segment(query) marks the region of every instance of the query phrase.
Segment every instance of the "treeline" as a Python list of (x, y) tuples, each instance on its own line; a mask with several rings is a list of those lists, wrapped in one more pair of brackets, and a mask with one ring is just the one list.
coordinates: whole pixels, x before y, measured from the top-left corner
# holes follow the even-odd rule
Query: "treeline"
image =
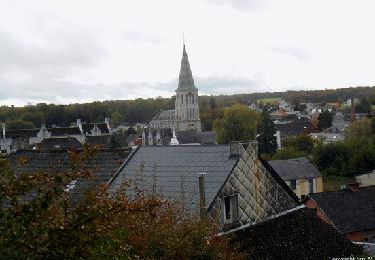
[(69, 126), (79, 118), (84, 122), (103, 122), (106, 117), (110, 117), (114, 125), (123, 124), (133, 124), (139, 122), (149, 122), (155, 114), (162, 109), (174, 109), (174, 99), (160, 98), (155, 99), (147, 99), (125, 100), (96, 102), (81, 104), (59, 105), (42, 103), (35, 105), (29, 105), (22, 107), (13, 107), (4, 106), (0, 107), (0, 122), (5, 122), (8, 129), (16, 129), (40, 127), (40, 123), (47, 123), (47, 127), (55, 124), (59, 126)]
[[(28, 105), (23, 107), (3, 106), (0, 107), (0, 122), (6, 122), (8, 129), (32, 128), (39, 127), (41, 123), (46, 123), (49, 127), (53, 124), (60, 126), (67, 126), (79, 119), (85, 122), (103, 122), (105, 117), (111, 117), (112, 121), (115, 125), (122, 124), (147, 123), (161, 110), (173, 109), (175, 98), (170, 98), (141, 99), (131, 100), (122, 100), (63, 105), (48, 104), (42, 103), (35, 105)], [(375, 87), (360, 87), (356, 88), (347, 88), (331, 90), (292, 91), (280, 92), (271, 92), (247, 94), (224, 95), (214, 96), (202, 96), (199, 98), (201, 117), (204, 126), (206, 130), (211, 130), (215, 119), (222, 116), (222, 109), (237, 103), (244, 104), (249, 104), (258, 99), (279, 97), (292, 104), (304, 102), (324, 103), (331, 102), (342, 102), (352, 97), (357, 98), (367, 98), (370, 104), (375, 105)]]

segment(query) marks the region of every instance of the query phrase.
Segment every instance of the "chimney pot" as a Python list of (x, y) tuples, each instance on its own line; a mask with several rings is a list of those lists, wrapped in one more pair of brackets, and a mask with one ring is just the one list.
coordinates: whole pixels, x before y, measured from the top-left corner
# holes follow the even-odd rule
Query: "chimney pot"
[(359, 190), (359, 183), (357, 182), (353, 182), (349, 183), (347, 187), (353, 192), (358, 192)]

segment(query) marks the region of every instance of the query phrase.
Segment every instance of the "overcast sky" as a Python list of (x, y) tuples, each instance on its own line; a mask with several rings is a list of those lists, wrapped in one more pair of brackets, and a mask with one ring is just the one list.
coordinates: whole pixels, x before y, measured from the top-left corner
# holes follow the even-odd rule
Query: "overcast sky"
[(298, 89), (318, 89), (368, 85), (375, 85), (374, 63), (375, 59), (374, 15), (375, 1), (369, 0), (186, 0), (115, 1), (51, 0), (0, 0), (0, 105), (23, 105), (29, 103), (47, 102), (60, 103), (87, 102), (95, 100), (147, 98), (161, 96), (170, 98), (176, 88), (182, 51), (182, 30), (185, 34), (186, 46), (195, 82), (201, 94), (221, 94), (244, 93)]

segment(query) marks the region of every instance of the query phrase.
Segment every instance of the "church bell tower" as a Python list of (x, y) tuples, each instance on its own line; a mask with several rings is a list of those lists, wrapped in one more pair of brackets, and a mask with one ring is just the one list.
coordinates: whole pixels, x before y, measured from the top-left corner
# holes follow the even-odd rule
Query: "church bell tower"
[(202, 128), (200, 118), (198, 100), (198, 89), (195, 87), (193, 78), (192, 73), (185, 48), (185, 43), (183, 46), (183, 53), (182, 57), (181, 64), (178, 87), (176, 90), (175, 113), (176, 131), (186, 131), (191, 130), (201, 132)]

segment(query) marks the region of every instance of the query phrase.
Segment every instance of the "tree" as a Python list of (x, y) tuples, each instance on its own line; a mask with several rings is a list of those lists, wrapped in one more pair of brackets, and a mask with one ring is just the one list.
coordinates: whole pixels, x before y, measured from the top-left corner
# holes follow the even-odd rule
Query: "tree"
[(257, 127), (260, 120), (259, 114), (255, 111), (248, 108), (246, 105), (236, 104), (231, 107), (224, 110), (224, 117), (221, 119), (216, 119), (214, 123), (214, 128), (217, 134), (217, 140), (219, 144), (228, 143), (231, 141), (239, 141), (254, 140), (256, 136)]
[(371, 119), (363, 118), (365, 119), (357, 120), (351, 123), (349, 127), (348, 127), (344, 130), (345, 138), (349, 139), (353, 139), (363, 137), (367, 137), (371, 136), (372, 132), (372, 122), (375, 120), (369, 120)]
[(320, 130), (326, 129), (332, 126), (333, 117), (332, 113), (327, 110), (325, 110), (319, 114), (318, 121), (318, 130), (322, 131)]
[(40, 172), (28, 175), (15, 173), (4, 158), (0, 158), (0, 240), (0, 253), (2, 259), (156, 259), (241, 259), (242, 255), (229, 248), (228, 241), (224, 236), (218, 237), (214, 235), (214, 231), (206, 222), (202, 222), (190, 215), (183, 212), (177, 204), (151, 196), (143, 195), (133, 199), (128, 199), (123, 190), (110, 194), (105, 186), (100, 186), (87, 192), (85, 198), (77, 203), (72, 203), (71, 193), (67, 191), (67, 185), (74, 180), (88, 178), (90, 174), (84, 167), (86, 161), (95, 151), (86, 147), (83, 153), (72, 153), (72, 168), (69, 172), (49, 174)]
[(311, 152), (314, 146), (314, 141), (311, 137), (311, 136), (306, 135), (302, 135), (300, 136), (292, 137), (285, 140), (283, 143), (284, 146), (296, 150), (296, 151), (305, 152), (306, 155)]
[(277, 142), (275, 134), (276, 134), (276, 129), (275, 125), (271, 119), (269, 115), (268, 108), (266, 105), (262, 110), (260, 126), (258, 130), (259, 135), (257, 139), (259, 143), (259, 153), (262, 154), (271, 154), (271, 155), (275, 153), (277, 148)]
[(367, 98), (362, 98), (359, 103), (355, 107), (356, 112), (361, 113), (365, 113), (370, 114), (371, 110), (371, 105)]

